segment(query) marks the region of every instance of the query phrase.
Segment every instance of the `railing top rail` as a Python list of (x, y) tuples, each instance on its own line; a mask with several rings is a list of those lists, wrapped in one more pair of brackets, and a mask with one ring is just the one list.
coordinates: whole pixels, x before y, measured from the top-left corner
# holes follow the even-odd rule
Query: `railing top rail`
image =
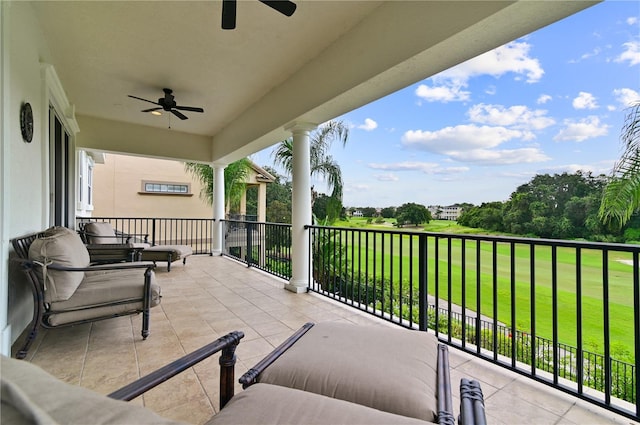
[(566, 240), (556, 239), (530, 238), (511, 236), (488, 235), (466, 234), (441, 233), (421, 231), (396, 230), (361, 228), (340, 227), (311, 225), (305, 225), (305, 229), (322, 229), (339, 231), (367, 232), (372, 233), (398, 235), (424, 235), (428, 237), (449, 238), (453, 239), (483, 241), (493, 241), (507, 243), (511, 243), (532, 245), (555, 246), (586, 249), (611, 250), (613, 251), (634, 252), (640, 252), (640, 245), (632, 244), (597, 242)]
[(265, 222), (249, 221), (245, 220), (227, 219), (221, 219), (219, 220), (223, 222), (236, 223), (241, 223), (260, 224), (274, 226), (278, 226), (291, 227), (291, 223), (281, 223)]
[(125, 217), (117, 216), (119, 217), (102, 216), (86, 217), (82, 217), (78, 216), (75, 220), (213, 220), (213, 218), (204, 218), (182, 217), (150, 217), (144, 216), (146, 217)]

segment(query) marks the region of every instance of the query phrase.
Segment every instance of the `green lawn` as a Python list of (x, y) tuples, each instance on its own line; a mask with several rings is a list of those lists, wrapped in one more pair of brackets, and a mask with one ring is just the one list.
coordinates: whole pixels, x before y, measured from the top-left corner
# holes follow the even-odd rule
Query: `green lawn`
[[(436, 249), (435, 238), (430, 237), (427, 254), (428, 292), (433, 295), (438, 289), (438, 297), (447, 299), (450, 284), (452, 303), (462, 305), (462, 274), (465, 273), (467, 307), (476, 310), (476, 286), (479, 275), (480, 283), (480, 307), (482, 314), (493, 317), (493, 295), (495, 286), (498, 302), (498, 320), (508, 325), (512, 323), (511, 308), (512, 287), (511, 274), (511, 245), (504, 243), (480, 242), (480, 264), (476, 260), (477, 245), (476, 241), (467, 241), (463, 263), (462, 240), (441, 238)], [(340, 266), (346, 271), (361, 269), (363, 278), (366, 264), (370, 275), (383, 276), (395, 282), (402, 280), (405, 290), (411, 283), (417, 295), (418, 264), (418, 238), (416, 234), (403, 235), (383, 233), (369, 234), (367, 241), (364, 232), (343, 231), (335, 235), (347, 249), (348, 262)], [(634, 345), (633, 326), (633, 284), (632, 267), (619, 260), (631, 260), (631, 255), (612, 251), (608, 258), (609, 280), (609, 329), (612, 345), (616, 351), (627, 350), (632, 354)], [(603, 260), (601, 251), (581, 250), (582, 327), (583, 341), (592, 351), (600, 351), (604, 341), (603, 306)], [(577, 345), (576, 249), (558, 247), (556, 255), (557, 315), (559, 341), (571, 345)], [(534, 270), (535, 320), (536, 334), (551, 339), (553, 334), (552, 325), (552, 247), (536, 246), (534, 254)], [(513, 245), (514, 257), (514, 274), (515, 322), (518, 329), (531, 332), (531, 248), (524, 244)], [(436, 220), (428, 224), (428, 231), (446, 233), (479, 233), (451, 222)], [(379, 225), (367, 226), (366, 219), (350, 219), (349, 224), (354, 230), (386, 228)], [(496, 260), (493, 264), (494, 248)]]

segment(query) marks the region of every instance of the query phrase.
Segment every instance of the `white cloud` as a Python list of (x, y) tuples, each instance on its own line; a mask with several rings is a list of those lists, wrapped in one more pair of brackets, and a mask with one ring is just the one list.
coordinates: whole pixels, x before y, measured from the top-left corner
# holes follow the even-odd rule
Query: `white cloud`
[(623, 44), (624, 51), (617, 57), (615, 58), (615, 62), (629, 62), (629, 66), (632, 66), (640, 64), (640, 40), (633, 40), (635, 41), (630, 41)]
[(460, 125), (455, 127), (447, 127), (434, 132), (418, 130), (407, 131), (403, 137), (403, 144), (407, 147), (412, 147), (447, 156), (452, 159), (457, 161), (478, 163), (485, 165), (495, 165), (539, 162), (551, 159), (538, 148), (495, 149), (500, 145), (513, 139), (530, 138), (530, 132), (514, 130), (503, 127), (495, 126)]
[(467, 101), (470, 97), (470, 92), (462, 90), (460, 86), (456, 87), (450, 86), (451, 87), (443, 86), (431, 87), (421, 83), (416, 90), (415, 93), (418, 97), (429, 102), (444, 102), (444, 103), (452, 101)]
[(577, 122), (568, 119), (564, 121), (564, 127), (554, 138), (555, 141), (572, 141), (581, 142), (591, 138), (607, 135), (609, 126), (600, 122), (600, 119), (596, 116), (590, 116)]
[(546, 161), (551, 159), (538, 148), (521, 148), (519, 149), (508, 149), (498, 150), (482, 149), (476, 149), (468, 151), (454, 152), (449, 153), (451, 156), (460, 161), (472, 162), (484, 165), (505, 165), (525, 163), (533, 163)]
[(538, 60), (529, 56), (531, 45), (525, 42), (513, 41), (469, 60), (461, 64), (443, 72), (433, 78), (457, 81), (465, 83), (472, 77), (480, 75), (490, 75), (496, 78), (508, 73), (513, 73), (526, 76), (526, 82), (531, 83), (539, 81), (542, 77), (544, 72)]
[(398, 181), (399, 177), (392, 173), (385, 173), (383, 174), (378, 174), (374, 175), (374, 179), (375, 178), (379, 181)]
[(482, 148), (493, 148), (509, 140), (522, 137), (524, 133), (517, 130), (512, 130), (502, 127), (479, 126), (473, 125), (460, 125), (453, 127), (446, 127), (437, 131), (408, 130), (403, 136), (402, 142), (404, 146), (447, 155), (453, 151), (468, 150)]
[(609, 160), (607, 161), (601, 161), (591, 164), (566, 164), (543, 168), (538, 171), (538, 173), (545, 174), (560, 174), (566, 172), (574, 175), (577, 171), (590, 172), (595, 175), (605, 174), (609, 174), (614, 165), (615, 160)]
[(370, 188), (370, 186), (366, 184), (349, 184), (344, 186), (344, 192), (351, 192), (351, 193), (355, 192), (368, 191)]
[[(469, 168), (464, 166), (454, 167), (441, 167), (438, 163), (411, 161), (403, 161), (405, 162), (387, 163), (372, 163), (368, 164), (369, 168), (380, 170), (394, 171), (398, 172), (407, 171), (418, 171), (426, 174), (447, 175), (463, 173), (469, 171)], [(385, 174), (379, 174), (374, 176), (379, 180), (388, 181), (396, 181), (399, 179), (392, 173)], [(380, 178), (382, 176), (390, 176), (391, 178), (384, 180)]]
[(572, 106), (576, 109), (597, 109), (598, 105), (595, 97), (591, 93), (585, 92), (579, 92), (579, 95), (573, 99)]
[(582, 54), (579, 60), (577, 60), (573, 59), (568, 62), (570, 63), (577, 63), (583, 60), (589, 59), (589, 58), (597, 56), (601, 53), (601, 49), (600, 48), (596, 48), (590, 52)]
[(638, 23), (639, 21), (638, 17), (632, 16), (634, 17), (628, 17), (626, 20), (626, 22), (627, 24), (632, 26)]
[(364, 124), (359, 125), (358, 128), (367, 131), (371, 131), (377, 128), (378, 126), (377, 122), (372, 119), (368, 118), (366, 118)]
[(613, 93), (617, 100), (624, 109), (640, 101), (640, 93), (632, 89), (628, 88), (624, 88), (620, 89), (614, 89)]
[[(429, 102), (469, 101), (470, 93), (467, 89), (469, 79), (477, 76), (488, 75), (498, 78), (507, 73), (515, 73), (517, 78), (524, 75), (528, 83), (533, 83), (539, 81), (545, 73), (538, 60), (529, 56), (531, 45), (525, 42), (514, 41), (485, 53), (447, 70), (442, 72), (431, 78), (432, 85), (420, 84), (415, 93), (418, 97)], [(487, 91), (488, 95), (495, 93), (495, 87), (490, 87)]]
[(544, 104), (552, 100), (552, 98), (550, 95), (544, 94), (539, 96), (536, 102), (538, 104)]
[(530, 110), (527, 106), (521, 105), (517, 105), (506, 108), (501, 105), (496, 105), (478, 104), (469, 109), (468, 114), (471, 120), (476, 123), (493, 125), (511, 127), (518, 129), (535, 130), (541, 130), (555, 124), (555, 120), (546, 116), (547, 110)]

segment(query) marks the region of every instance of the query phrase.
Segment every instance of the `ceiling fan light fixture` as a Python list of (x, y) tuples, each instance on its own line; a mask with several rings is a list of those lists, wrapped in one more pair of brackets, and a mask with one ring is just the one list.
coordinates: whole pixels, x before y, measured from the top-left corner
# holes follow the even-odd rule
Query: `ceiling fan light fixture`
[(152, 111), (151, 114), (156, 116), (160, 116), (163, 114), (159, 111)]

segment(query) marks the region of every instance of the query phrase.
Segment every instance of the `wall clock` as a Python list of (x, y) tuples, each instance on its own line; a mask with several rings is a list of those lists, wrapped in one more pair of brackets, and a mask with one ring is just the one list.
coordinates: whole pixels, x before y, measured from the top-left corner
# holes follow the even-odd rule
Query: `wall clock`
[(22, 136), (25, 142), (30, 143), (33, 137), (33, 114), (31, 106), (29, 103), (24, 103), (21, 108), (20, 113), (20, 120), (21, 130)]

